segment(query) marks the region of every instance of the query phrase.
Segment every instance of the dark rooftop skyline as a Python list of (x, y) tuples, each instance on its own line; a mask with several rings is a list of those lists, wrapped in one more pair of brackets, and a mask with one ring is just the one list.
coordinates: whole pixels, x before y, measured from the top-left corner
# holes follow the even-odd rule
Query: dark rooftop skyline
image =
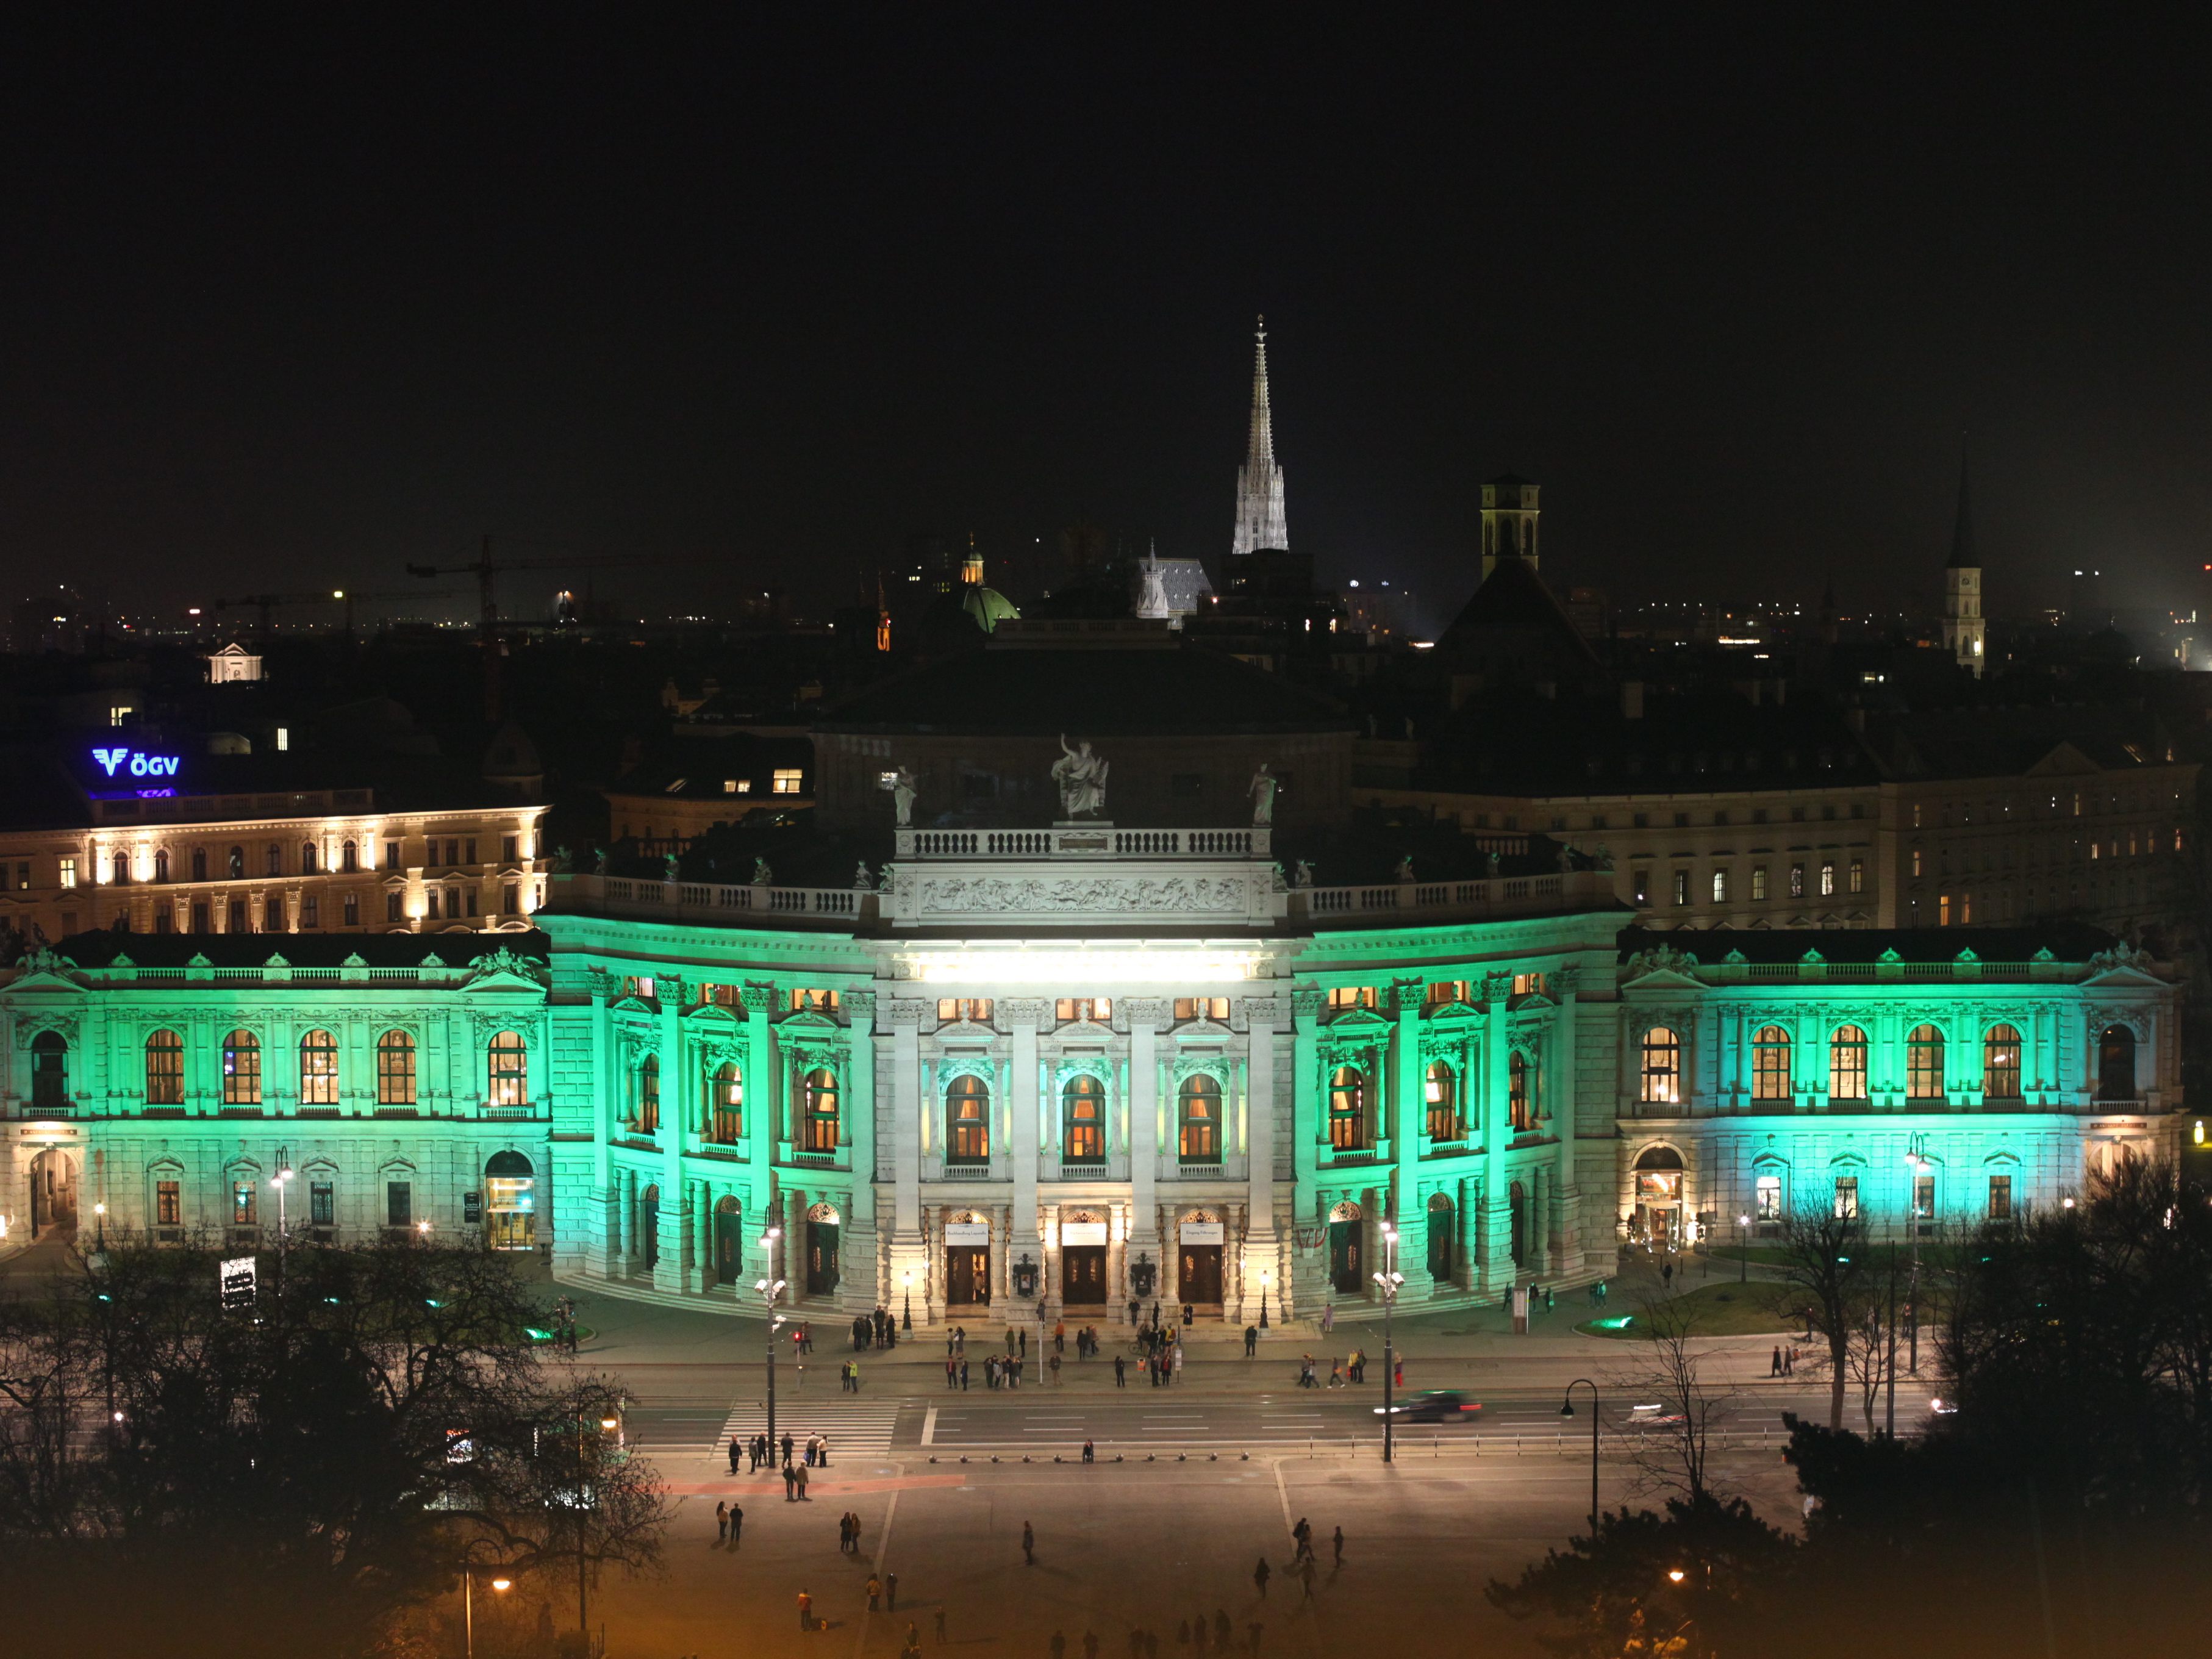
[[(467, 14), (28, 15), (9, 26), (4, 174), (11, 258), (0, 270), (0, 505), (12, 568), (139, 608), (274, 587), (404, 587), (406, 560), (457, 562), (489, 532), (517, 557), (641, 553), (665, 562), (592, 578), (653, 609), (715, 608), (773, 581), (817, 609), (919, 531), (977, 537), (994, 571), (1075, 520), (1220, 565), (1244, 438), (1253, 314), (1264, 311), (1291, 537), (1324, 574), (1410, 582), (1442, 624), (1474, 587), (1476, 486), (1509, 468), (1544, 484), (1546, 578), (1609, 584), (1621, 599), (1747, 594), (1891, 609), (1937, 594), (1954, 519), (1960, 431), (1972, 434), (1975, 532), (1993, 613), (2063, 601), (2065, 569), (2100, 564), (2119, 601), (2193, 603), (2212, 526), (2202, 274), (2209, 248), (2200, 41), (2118, 16), (2056, 34), (2039, 20), (1739, 14), (1551, 21), (1487, 11), (1457, 34), (1200, 16), (1160, 22), (870, 15), (789, 26), (520, 10)], [(502, 599), (529, 612), (561, 577), (508, 578)]]

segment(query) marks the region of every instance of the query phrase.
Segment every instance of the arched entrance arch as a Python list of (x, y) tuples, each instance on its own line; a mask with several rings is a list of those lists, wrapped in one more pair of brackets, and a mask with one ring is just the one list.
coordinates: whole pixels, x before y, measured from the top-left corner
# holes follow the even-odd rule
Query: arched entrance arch
[(827, 1202), (817, 1202), (806, 1212), (806, 1295), (828, 1296), (836, 1293), (841, 1279), (838, 1250), (842, 1217), (836, 1208)]
[(992, 1228), (985, 1214), (969, 1209), (947, 1218), (943, 1243), (945, 1298), (949, 1309), (986, 1309), (991, 1301), (990, 1249)]
[(1659, 1249), (1672, 1249), (1680, 1241), (1686, 1175), (1681, 1154), (1673, 1146), (1655, 1144), (1644, 1149), (1634, 1162), (1633, 1236)]
[(743, 1262), (743, 1219), (741, 1201), (734, 1195), (726, 1195), (716, 1203), (712, 1215), (716, 1283), (726, 1285), (739, 1283)]
[(1108, 1224), (1104, 1209), (1077, 1206), (1063, 1212), (1060, 1222), (1060, 1299), (1065, 1307), (1103, 1310), (1107, 1301), (1107, 1253)]
[(1528, 1198), (1525, 1184), (1517, 1180), (1510, 1183), (1508, 1194), (1510, 1218), (1510, 1258), (1516, 1269), (1525, 1265), (1528, 1227)]
[(1441, 1284), (1452, 1282), (1456, 1263), (1456, 1209), (1450, 1197), (1440, 1193), (1431, 1195), (1426, 1208), (1427, 1233), (1426, 1249), (1429, 1273), (1433, 1281)]
[(77, 1222), (78, 1172), (76, 1159), (63, 1148), (49, 1147), (35, 1155), (30, 1165), (30, 1210), (31, 1236), (34, 1241), (52, 1231), (73, 1232)]
[(649, 1272), (656, 1267), (659, 1254), (659, 1219), (660, 1199), (658, 1184), (650, 1184), (639, 1192), (637, 1205), (638, 1240), (644, 1267)]
[(1349, 1200), (1336, 1203), (1329, 1212), (1328, 1230), (1329, 1273), (1332, 1287), (1337, 1295), (1355, 1296), (1362, 1294), (1364, 1282), (1363, 1277), (1364, 1215), (1360, 1206)]
[(528, 1250), (535, 1248), (535, 1170), (529, 1158), (519, 1152), (507, 1150), (496, 1152), (487, 1161), (484, 1168), (486, 1243), (492, 1249)]
[(1224, 1218), (1219, 1210), (1197, 1210), (1186, 1213), (1179, 1222), (1177, 1240), (1179, 1273), (1176, 1288), (1179, 1299), (1186, 1305), (1218, 1310), (1224, 1303)]

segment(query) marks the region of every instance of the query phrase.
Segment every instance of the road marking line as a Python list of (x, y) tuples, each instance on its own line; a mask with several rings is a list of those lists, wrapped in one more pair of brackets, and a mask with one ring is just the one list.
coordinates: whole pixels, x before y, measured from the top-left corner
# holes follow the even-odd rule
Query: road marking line
[(925, 1448), (933, 1444), (938, 1418), (938, 1408), (933, 1405), (927, 1409), (921, 1437), (920, 1444)]

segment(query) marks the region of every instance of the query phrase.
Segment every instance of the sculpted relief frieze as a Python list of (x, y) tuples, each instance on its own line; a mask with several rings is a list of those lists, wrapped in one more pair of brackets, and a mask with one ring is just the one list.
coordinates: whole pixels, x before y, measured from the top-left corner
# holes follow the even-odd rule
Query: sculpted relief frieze
[(921, 908), (925, 912), (974, 915), (1006, 914), (1243, 914), (1247, 894), (1243, 877), (1176, 876), (1156, 877), (1071, 876), (1067, 877), (983, 876), (927, 879), (921, 884)]

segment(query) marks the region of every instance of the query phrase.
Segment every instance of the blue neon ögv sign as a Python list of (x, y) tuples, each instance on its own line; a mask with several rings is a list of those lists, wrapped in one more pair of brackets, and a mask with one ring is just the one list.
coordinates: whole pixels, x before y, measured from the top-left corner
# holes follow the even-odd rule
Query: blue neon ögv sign
[(136, 778), (173, 778), (179, 774), (180, 757), (153, 755), (125, 747), (95, 747), (89, 751), (108, 777), (114, 778), (120, 773)]

